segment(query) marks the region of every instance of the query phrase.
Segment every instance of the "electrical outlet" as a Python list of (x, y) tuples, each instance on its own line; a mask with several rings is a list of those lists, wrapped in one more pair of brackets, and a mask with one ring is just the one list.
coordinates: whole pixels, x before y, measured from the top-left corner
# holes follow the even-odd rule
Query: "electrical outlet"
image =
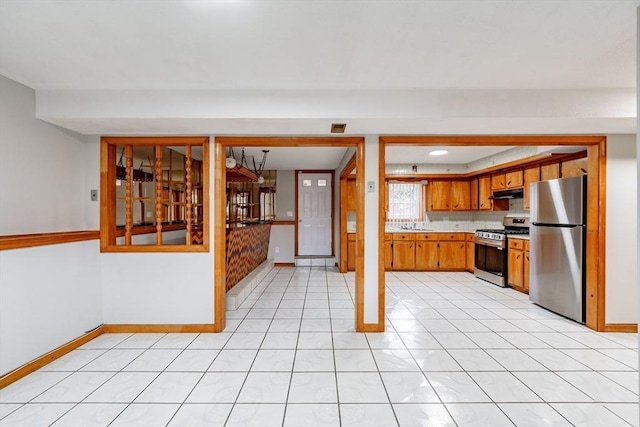
[(279, 253), (279, 247), (275, 247), (275, 253)]
[(96, 189), (90, 191), (90, 200), (93, 201), (98, 201), (98, 190)]

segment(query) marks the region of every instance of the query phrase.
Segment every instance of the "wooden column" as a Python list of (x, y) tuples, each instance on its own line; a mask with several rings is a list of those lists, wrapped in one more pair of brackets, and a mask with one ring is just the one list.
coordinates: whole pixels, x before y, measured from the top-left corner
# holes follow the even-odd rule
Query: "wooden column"
[(191, 246), (192, 238), (192, 182), (191, 171), (192, 167), (191, 150), (191, 146), (187, 145), (186, 148), (185, 166), (186, 192), (186, 223), (187, 231), (186, 244)]
[(125, 245), (132, 245), (132, 205), (133, 201), (132, 197), (133, 177), (133, 147), (130, 145), (125, 145), (125, 163), (126, 167), (125, 188)]
[(163, 178), (162, 173), (162, 146), (154, 146), (155, 162), (155, 174), (156, 196), (155, 200), (156, 204), (156, 244), (161, 245), (163, 240), (162, 235), (162, 182)]

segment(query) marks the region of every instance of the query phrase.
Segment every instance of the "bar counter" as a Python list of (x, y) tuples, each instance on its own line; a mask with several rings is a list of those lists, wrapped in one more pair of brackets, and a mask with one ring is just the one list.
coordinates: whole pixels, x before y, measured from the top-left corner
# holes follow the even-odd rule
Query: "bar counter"
[(226, 291), (232, 289), (236, 284), (267, 259), (269, 244), (271, 225), (271, 221), (258, 221), (256, 222), (247, 222), (227, 224), (226, 237)]

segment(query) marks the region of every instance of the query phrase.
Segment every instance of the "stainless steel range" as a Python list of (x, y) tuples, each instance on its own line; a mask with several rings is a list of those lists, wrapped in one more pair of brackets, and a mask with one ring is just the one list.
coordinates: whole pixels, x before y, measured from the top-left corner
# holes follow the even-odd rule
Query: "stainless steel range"
[(508, 258), (507, 243), (509, 235), (529, 235), (529, 217), (505, 217), (503, 220), (504, 229), (485, 229), (477, 230), (475, 234), (475, 276), (482, 279), (490, 282), (502, 287), (506, 287), (507, 283), (507, 273), (508, 269), (507, 262)]

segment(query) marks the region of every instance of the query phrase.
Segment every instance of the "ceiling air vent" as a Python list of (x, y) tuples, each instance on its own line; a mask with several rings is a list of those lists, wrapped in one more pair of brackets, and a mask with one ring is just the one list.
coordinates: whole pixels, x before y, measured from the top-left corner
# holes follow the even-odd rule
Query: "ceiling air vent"
[(344, 133), (346, 128), (346, 123), (332, 123), (331, 126), (331, 133)]

